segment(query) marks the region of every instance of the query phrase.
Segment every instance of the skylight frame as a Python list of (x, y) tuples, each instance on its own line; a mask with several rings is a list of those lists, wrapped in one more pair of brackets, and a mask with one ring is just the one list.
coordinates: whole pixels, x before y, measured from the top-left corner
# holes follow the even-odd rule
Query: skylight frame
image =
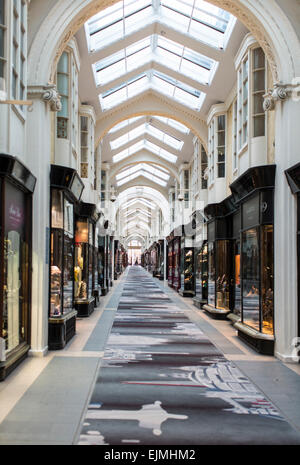
[(178, 158), (177, 156), (170, 152), (145, 139), (144, 139), (122, 151), (112, 157), (113, 163), (117, 163), (127, 158), (137, 152), (141, 150), (145, 149), (157, 155), (171, 163), (176, 163)]
[(116, 175), (116, 180), (120, 180), (129, 175), (133, 174), (138, 171), (143, 170), (147, 171), (150, 174), (152, 174), (162, 179), (163, 180), (168, 181), (170, 178), (170, 174), (166, 172), (164, 172), (158, 168), (153, 166), (151, 163), (147, 163), (141, 162), (129, 167), (126, 168)]
[(123, 178), (119, 181), (117, 181), (117, 186), (120, 187), (125, 184), (135, 179), (140, 176), (144, 177), (149, 180), (163, 187), (167, 187), (167, 182), (148, 172), (144, 169), (140, 169), (134, 173)]

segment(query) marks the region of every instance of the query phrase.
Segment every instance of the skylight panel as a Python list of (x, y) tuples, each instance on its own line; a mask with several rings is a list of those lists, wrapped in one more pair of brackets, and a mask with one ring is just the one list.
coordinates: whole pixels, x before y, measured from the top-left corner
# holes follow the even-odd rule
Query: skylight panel
[(155, 71), (153, 71), (152, 81), (155, 87), (163, 93), (179, 101), (179, 102), (196, 110), (199, 110), (203, 101), (205, 94), (191, 87), (184, 83), (162, 73)]
[(151, 209), (155, 209), (155, 205), (149, 201), (145, 199), (138, 197), (135, 198), (124, 203), (121, 209), (126, 209), (137, 203), (140, 203), (146, 207)]
[(195, 2), (190, 0), (161, 0), (162, 18), (175, 26), (185, 33), (187, 33), (204, 42), (212, 46), (222, 48), (224, 45), (224, 36), (231, 18), (231, 15), (223, 10), (203, 0), (195, 0)]
[(94, 65), (97, 85), (103, 85), (129, 72), (145, 63), (149, 58), (151, 54), (151, 37), (146, 38), (137, 42), (130, 46), (115, 53), (114, 54), (102, 59)]
[(87, 24), (88, 31), (90, 35), (90, 50), (97, 50), (105, 46), (109, 42), (121, 39), (134, 30), (138, 29), (153, 17), (152, 0), (122, 0), (114, 5), (105, 9), (90, 19)]
[(145, 124), (143, 124), (123, 135), (113, 141), (110, 142), (111, 147), (112, 151), (127, 143), (145, 133)]
[(149, 174), (153, 174), (158, 177), (163, 179), (164, 180), (169, 180), (170, 177), (168, 173), (164, 172), (150, 164), (144, 163), (140, 163), (132, 167), (126, 169), (120, 173), (117, 174), (116, 177), (117, 180), (120, 180), (137, 172), (138, 171), (145, 171), (149, 173)]
[(161, 130), (150, 124), (147, 127), (147, 132), (151, 135), (157, 138), (166, 144), (171, 146), (172, 147), (176, 150), (181, 150), (184, 142), (166, 133)]
[(163, 123), (172, 127), (185, 134), (188, 134), (190, 131), (190, 129), (184, 125), (175, 120), (168, 118), (160, 116), (155, 116), (154, 118), (158, 120), (163, 122)]
[(144, 73), (137, 76), (129, 81), (126, 82), (121, 85), (114, 88), (104, 93), (99, 96), (102, 109), (105, 110), (109, 109), (127, 100), (127, 99), (136, 95), (143, 91), (147, 87), (148, 79), (147, 75)]
[(143, 140), (134, 144), (130, 147), (113, 156), (113, 163), (116, 163), (132, 155), (138, 151), (144, 149), (146, 149), (163, 158), (172, 163), (176, 163), (178, 157), (173, 154), (151, 142), (147, 140)]
[(145, 169), (141, 169), (137, 171), (137, 172), (130, 175), (117, 182), (117, 186), (121, 186), (135, 179), (140, 176), (142, 176), (164, 187), (167, 185), (167, 182), (144, 170)]
[(125, 120), (119, 123), (111, 128), (108, 133), (109, 134), (116, 132), (121, 129), (132, 124), (134, 122), (138, 120), (143, 118), (143, 116), (139, 116), (141, 117), (136, 117)]

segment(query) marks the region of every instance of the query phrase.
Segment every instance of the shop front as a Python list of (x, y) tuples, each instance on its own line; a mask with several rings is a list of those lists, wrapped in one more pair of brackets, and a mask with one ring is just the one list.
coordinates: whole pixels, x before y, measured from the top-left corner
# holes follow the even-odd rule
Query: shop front
[(232, 197), (229, 197), (219, 204), (210, 204), (205, 209), (205, 213), (207, 219), (207, 304), (203, 304), (203, 309), (209, 313), (212, 317), (223, 319), (230, 313), (233, 303), (232, 280), (233, 271), (232, 232), (232, 215), (235, 208)]
[(108, 236), (98, 236), (98, 281), (100, 289), (101, 295), (104, 296), (107, 294), (108, 290), (107, 285), (108, 287), (107, 278), (107, 270), (106, 249), (106, 244), (107, 242), (106, 237)]
[(192, 237), (187, 236), (183, 233), (181, 238), (180, 251), (180, 281), (181, 285), (178, 291), (181, 296), (186, 297), (192, 297), (195, 295), (194, 284), (195, 280), (194, 257), (194, 252), (193, 241)]
[(95, 225), (99, 218), (99, 214), (95, 205), (87, 203), (81, 202), (76, 212), (75, 229), (75, 256), (74, 279), (74, 300), (76, 309), (79, 317), (88, 317), (94, 310), (96, 303), (94, 292), (95, 286), (95, 269), (96, 265), (95, 260)]
[(153, 277), (156, 277), (158, 273), (158, 265), (159, 251), (159, 247), (158, 243), (154, 242), (150, 249), (151, 263), (151, 270)]
[(297, 268), (298, 272), (297, 273), (298, 295), (298, 321), (297, 336), (300, 337), (300, 162), (289, 169), (285, 171), (287, 180), (291, 189), (292, 194), (296, 196), (297, 200), (297, 233), (296, 231), (297, 237)]
[(19, 160), (12, 156), (0, 153), (0, 288), (0, 381), (3, 381), (10, 372), (27, 356), (30, 346), (31, 295), (32, 245), (32, 197), (35, 187), (36, 179), (31, 173)]
[(164, 258), (165, 252), (165, 243), (164, 239), (158, 241), (158, 266), (157, 275), (156, 275), (159, 279), (160, 280), (164, 280), (164, 266), (165, 256)]
[(274, 203), (275, 165), (268, 165), (249, 169), (230, 186), (235, 203), (239, 208), (239, 213), (235, 215), (233, 228), (235, 237), (234, 246), (234, 254), (235, 266), (234, 275), (235, 301), (233, 315), (235, 315), (234, 326), (238, 332), (238, 336), (254, 348), (258, 352), (270, 355), (274, 354), (274, 230), (273, 226), (274, 220)]
[(50, 176), (50, 209), (51, 213), (50, 218), (50, 266), (49, 289), (49, 307), (48, 346), (50, 350), (62, 349), (71, 338), (75, 335), (76, 329), (76, 318), (77, 312), (74, 307), (74, 207), (80, 200), (84, 187), (83, 183), (75, 170), (70, 168), (56, 165), (52, 165)]
[(173, 254), (174, 244), (174, 238), (170, 237), (166, 240), (168, 240), (167, 249), (168, 267), (167, 266), (168, 272), (168, 285), (171, 287), (173, 287), (173, 277), (174, 279), (173, 272), (174, 271), (173, 264), (173, 258), (174, 252)]
[(200, 308), (207, 303), (208, 295), (207, 289), (208, 283), (208, 252), (207, 241), (203, 241), (202, 246), (195, 249), (195, 260), (194, 258), (195, 266), (195, 295), (193, 299), (194, 305)]

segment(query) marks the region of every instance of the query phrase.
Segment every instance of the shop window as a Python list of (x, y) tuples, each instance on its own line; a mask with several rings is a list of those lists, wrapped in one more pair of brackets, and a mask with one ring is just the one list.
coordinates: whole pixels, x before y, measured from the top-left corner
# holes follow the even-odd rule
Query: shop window
[(242, 279), (243, 287), (242, 291), (243, 297), (243, 322), (259, 331), (260, 331), (260, 277), (259, 254), (259, 232), (258, 228), (253, 228), (242, 233)]
[(79, 100), (78, 93), (78, 73), (77, 66), (75, 62), (74, 56), (72, 54), (71, 59), (71, 73), (72, 77), (71, 82), (71, 97), (72, 113), (71, 117), (72, 123), (72, 145), (75, 152), (77, 151), (78, 141), (78, 98)]
[(215, 306), (219, 309), (229, 310), (230, 300), (230, 279), (229, 272), (230, 254), (229, 241), (220, 240), (215, 242), (216, 264), (216, 302)]
[(215, 263), (215, 252), (214, 243), (209, 241), (208, 246), (208, 304), (214, 307), (215, 305), (215, 280), (216, 276)]
[(206, 242), (199, 251), (196, 256), (195, 282), (195, 288), (196, 296), (200, 298), (200, 300), (207, 301), (207, 283), (208, 285), (207, 278), (208, 278), (207, 274), (208, 270), (207, 255), (208, 247)]
[(74, 219), (73, 204), (68, 201), (64, 196), (63, 192), (52, 188), (51, 195), (52, 204), (51, 209), (51, 235), (50, 252), (51, 256), (50, 263), (50, 269), (51, 273), (50, 280), (50, 317), (55, 317), (67, 314), (73, 310), (73, 281), (74, 259)]
[(265, 113), (263, 107), (263, 96), (265, 93), (266, 84), (265, 83), (265, 56), (262, 48), (257, 48), (252, 51), (252, 76), (253, 80), (252, 85), (252, 94), (253, 102), (252, 100), (253, 112), (253, 137), (265, 136)]
[(57, 70), (57, 89), (61, 97), (61, 101), (62, 107), (61, 111), (57, 113), (57, 138), (68, 139), (68, 132), (69, 110), (69, 76), (70, 72), (69, 53), (65, 52), (64, 51), (58, 63)]
[(235, 273), (234, 280), (234, 292), (235, 302), (234, 313), (239, 316), (241, 316), (241, 268), (240, 270), (241, 264), (241, 245), (239, 240), (236, 240), (234, 246), (234, 259), (235, 261), (234, 266)]
[(29, 226), (25, 219), (29, 219), (28, 204), (26, 195), (8, 182), (4, 182), (3, 187), (5, 191), (5, 197), (4, 233), (3, 242), (4, 247), (3, 254), (3, 292), (2, 313), (0, 333), (5, 342), (5, 347), (7, 354), (18, 347), (21, 343), (27, 341), (29, 302), (29, 254), (28, 231)]
[(273, 268), (274, 266), (273, 235), (273, 225), (267, 225), (261, 227), (261, 283), (262, 327), (262, 332), (266, 334), (274, 334), (274, 317), (273, 319), (274, 311), (274, 272)]

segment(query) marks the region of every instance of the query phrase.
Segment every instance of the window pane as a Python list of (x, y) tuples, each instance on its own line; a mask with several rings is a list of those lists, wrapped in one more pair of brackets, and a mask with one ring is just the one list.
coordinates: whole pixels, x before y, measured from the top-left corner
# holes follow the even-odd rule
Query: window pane
[(261, 291), (262, 295), (262, 333), (273, 335), (274, 331), (273, 312), (274, 314), (274, 275), (273, 270), (274, 264), (273, 255), (274, 257), (273, 244), (273, 225), (262, 226), (261, 242), (262, 260), (261, 266), (262, 274), (262, 287)]
[(264, 99), (263, 98), (263, 94), (261, 93), (257, 94), (255, 94), (253, 98), (254, 109), (253, 109), (254, 114), (260, 114), (264, 113), (263, 104)]
[(214, 307), (215, 305), (215, 274), (216, 276), (215, 264), (214, 243), (209, 241), (208, 246), (208, 304)]
[(242, 234), (242, 268), (243, 298), (243, 322), (259, 331), (259, 313), (260, 309), (259, 294), (259, 252), (258, 229), (250, 229)]
[(4, 9), (5, 4), (5, 0), (0, 0), (0, 24), (4, 25), (5, 23), (5, 7)]
[(256, 91), (260, 91), (265, 90), (265, 71), (263, 70), (258, 70), (260, 71), (255, 71), (253, 74), (253, 90)]
[(4, 28), (3, 30), (0, 26), (0, 57), (4, 58), (4, 39), (5, 35)]
[(258, 48), (253, 51), (253, 65), (254, 69), (263, 68), (265, 67), (265, 56), (263, 51), (262, 48)]
[(254, 122), (254, 130), (253, 137), (257, 137), (264, 136), (265, 134), (265, 116), (263, 115), (259, 115), (261, 116), (255, 116), (253, 120)]
[(216, 289), (217, 295), (216, 304), (216, 308), (222, 309), (229, 310), (229, 288), (230, 276), (229, 272), (230, 264), (230, 245), (229, 241), (216, 241), (215, 245), (216, 249), (216, 260), (217, 264), (216, 271)]
[(58, 63), (57, 70), (57, 71), (61, 73), (65, 73), (67, 74), (69, 70), (69, 59), (68, 53), (64, 52), (61, 57)]

